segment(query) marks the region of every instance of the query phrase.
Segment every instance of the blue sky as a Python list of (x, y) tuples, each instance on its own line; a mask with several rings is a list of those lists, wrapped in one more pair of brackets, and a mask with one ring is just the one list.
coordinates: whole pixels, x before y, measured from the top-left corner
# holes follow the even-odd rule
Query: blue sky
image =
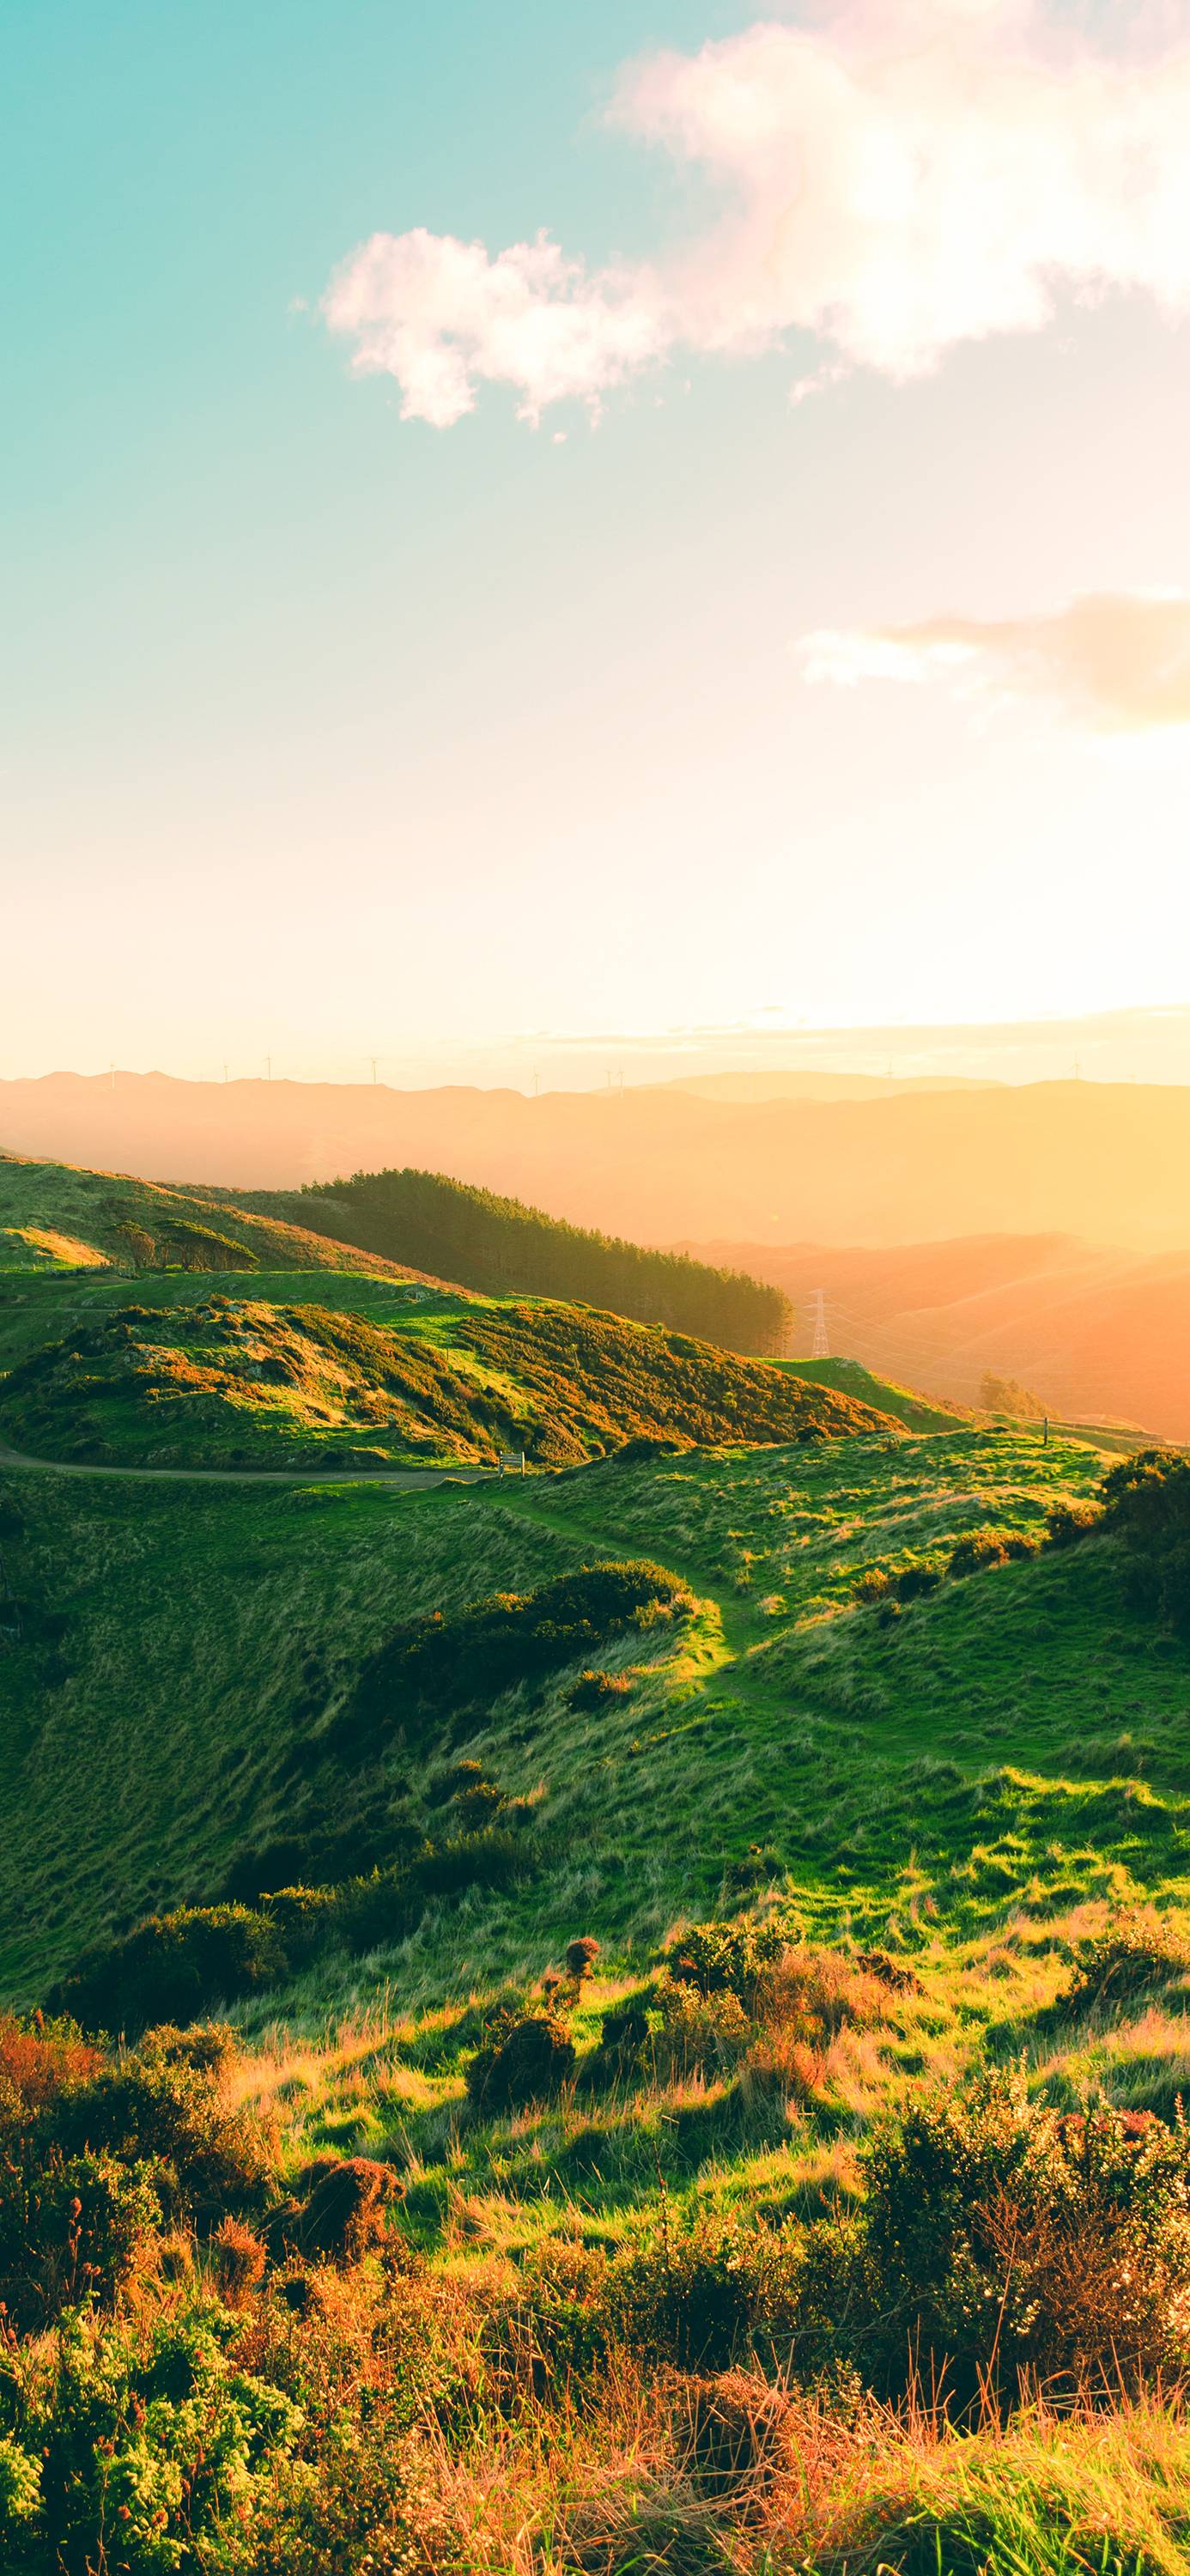
[[(1172, 1000), (1182, 994), (1189, 727), (1140, 677), (1126, 705), (1110, 635), (1088, 691), (1061, 615), (1072, 596), (1190, 591), (1184, 476), (1190, 409), (1181, 283), (1160, 308), (1147, 282), (1059, 275), (1045, 327), (959, 329), (907, 379), (854, 328), (770, 317), (754, 346), (730, 339), (741, 251), (710, 322), (689, 286), (740, 179), (607, 114), (629, 64), (708, 57), (720, 81), (751, 18), (730, 8), (360, 7), (69, 7), (0, 6), (0, 170), (5, 348), (0, 847), (13, 952), (0, 1072), (120, 1063), (195, 1074), (223, 1064), (354, 1076), (373, 1052), (394, 1078), (432, 1080), (553, 1032), (698, 1041), (724, 1062), (747, 1027), (996, 1019)], [(396, 378), (351, 372), (351, 335), (327, 329), (321, 299), (364, 241), (418, 229), (496, 252), (547, 231), (594, 281), (683, 273), (684, 317), (624, 382), (582, 380), (528, 426), (521, 382), (475, 379), (473, 408), (447, 428), (402, 415)], [(1174, 59), (1125, 16), (1113, 34), (1117, 72)], [(820, 11), (814, 41), (844, 67), (857, 44), (853, 11), (842, 35)], [(1006, 43), (1044, 63), (1062, 30), (1029, 23)], [(810, 682), (804, 639), (827, 632), (829, 677)], [(1101, 216), (1125, 241), (1127, 209), (1109, 192)], [(822, 370), (822, 389), (791, 405), (791, 388)]]

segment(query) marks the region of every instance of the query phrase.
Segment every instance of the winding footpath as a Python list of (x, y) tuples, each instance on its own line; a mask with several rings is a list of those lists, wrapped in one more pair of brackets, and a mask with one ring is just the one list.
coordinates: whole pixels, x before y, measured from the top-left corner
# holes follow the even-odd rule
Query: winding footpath
[(498, 1480), (498, 1470), (438, 1469), (395, 1471), (336, 1469), (279, 1470), (184, 1467), (140, 1467), (109, 1463), (57, 1462), (19, 1453), (0, 1441), (0, 1466), (76, 1476), (121, 1477), (134, 1480), (235, 1481), (305, 1485), (313, 1482), (356, 1483), (395, 1489), (423, 1489), (449, 1481), (471, 1483)]

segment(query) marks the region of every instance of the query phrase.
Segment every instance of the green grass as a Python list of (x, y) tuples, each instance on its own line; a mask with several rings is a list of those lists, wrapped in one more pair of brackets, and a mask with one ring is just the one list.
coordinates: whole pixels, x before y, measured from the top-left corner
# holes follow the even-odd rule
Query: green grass
[(332, 1725), (362, 1662), (403, 1618), (521, 1588), (599, 1558), (653, 1557), (689, 1581), (703, 1607), (660, 1653), (619, 1644), (596, 1660), (631, 1670), (632, 1690), (581, 1716), (568, 1709), (569, 1671), (531, 1693), (512, 1691), (408, 1756), (396, 1738), (379, 1784), (414, 1800), (447, 1752), (482, 1759), (511, 1797), (535, 1796), (551, 1859), (529, 1888), (434, 1912), (419, 1934), (361, 1968), (335, 1954), (310, 1973), (300, 2006), (305, 2017), (383, 1984), (412, 1999), (537, 1972), (562, 1937), (589, 1928), (628, 1966), (683, 1912), (703, 1915), (767, 1885), (784, 1891), (812, 1929), (908, 1938), (916, 1917), (973, 1937), (1023, 1903), (1038, 1913), (1129, 1888), (1180, 1894), (1187, 1875), (1185, 1721), (1190, 1702), (1190, 1649), (1123, 1607), (1116, 1540), (1104, 1539), (950, 1582), (888, 1620), (850, 1600), (858, 1570), (926, 1555), (985, 1522), (1036, 1532), (1051, 1501), (1092, 1492), (1102, 1463), (1089, 1446), (968, 1432), (600, 1463), (522, 1484), (399, 1494), (365, 1486), (174, 1485), (7, 1470), (3, 1555), (11, 1594), (2, 1667), (9, 1719), (1, 1796), (12, 1823), (0, 1862), (7, 1986), (16, 1995), (39, 1991), (87, 1941), (157, 1905), (210, 1898), (244, 1846), (283, 1839), (307, 1790), (285, 1768), (297, 1740)]
[[(380, 1273), (395, 1277), (421, 1275), (399, 1264), (309, 1231), (300, 1224), (228, 1205), (223, 1198), (134, 1178), (0, 1151), (0, 1274), (90, 1266), (96, 1255), (125, 1271), (231, 1272), (281, 1265), (299, 1271)], [(61, 1238), (58, 1246), (28, 1241), (29, 1233)]]
[(315, 1467), (321, 1464), (493, 1464), (502, 1451), (521, 1448), (536, 1465), (575, 1463), (639, 1437), (691, 1442), (836, 1437), (886, 1420), (848, 1396), (808, 1387), (778, 1369), (672, 1333), (551, 1301), (501, 1303), (428, 1298), (413, 1287), (388, 1290), (386, 1316), (305, 1302), (281, 1303), (219, 1288), (202, 1299), (95, 1306), (60, 1340), (30, 1340), (0, 1383), (0, 1435), (19, 1451), (45, 1459), (144, 1466)]
[(947, 1430), (975, 1421), (971, 1408), (959, 1404), (943, 1403), (920, 1392), (876, 1376), (861, 1363), (844, 1357), (818, 1360), (801, 1359), (781, 1362), (786, 1369), (812, 1384), (830, 1387), (876, 1406), (915, 1431)]
[[(1023, 2058), (1030, 2092), (1063, 2111), (1094, 2100), (1171, 2119), (1190, 2090), (1190, 1829), (1190, 1645), (1126, 1605), (1121, 1540), (1105, 1534), (955, 1579), (944, 1570), (958, 1540), (986, 1527), (1040, 1541), (1050, 1508), (1093, 1496), (1107, 1461), (1091, 1443), (964, 1426), (914, 1432), (887, 1418), (847, 1437), (600, 1459), (510, 1485), (162, 1481), (0, 1466), (0, 1907), (2, 1991), (28, 2004), (96, 1938), (178, 1902), (209, 1903), (244, 1853), (357, 1811), (395, 1841), (439, 1816), (448, 1767), (471, 1759), (522, 1809), (534, 1873), (522, 1884), (432, 1901), (414, 1930), (363, 1955), (328, 1945), (290, 1985), (232, 2008), (248, 2050), (233, 2078), (238, 2097), (273, 2123), (283, 2177), (323, 2152), (380, 2156), (400, 2168), (399, 2261), (388, 2287), (343, 2287), (342, 2297), (405, 2297), (406, 2273), (484, 2332), (496, 2311), (574, 2322), (600, 2267), (706, 2242), (730, 2264), (801, 2244), (805, 2225), (857, 2203), (864, 2132), (931, 2086)], [(784, 2521), (703, 2512), (660, 2399), (633, 2396), (632, 2367), (594, 2403), (554, 2386), (539, 2432), (481, 2396), (451, 2417), (422, 2566), (574, 2567), (565, 2529), (604, 2511), (619, 2537), (589, 2564), (737, 2570), (1062, 2570), (1133, 2576), (1187, 2567), (1187, 2436), (1175, 2406), (1032, 2418), (961, 2443), (925, 2420), (866, 2416), (848, 2382), (822, 2414), (810, 2395)], [(588, 1564), (643, 1557), (671, 1568), (695, 1598), (681, 1618), (623, 1631), (578, 1662), (449, 1709), (399, 1704), (357, 1778), (335, 1732), (365, 1665), (403, 1621), (527, 1590)], [(881, 1948), (913, 1972), (870, 2022), (814, 2039), (797, 2075), (774, 2081), (755, 2033), (743, 2058), (713, 2037), (684, 2070), (666, 2062), (655, 1981), (666, 1943), (685, 1923), (747, 1909), (846, 1955)], [(540, 1406), (559, 1373), (549, 1309), (446, 1300), (403, 1311), (390, 1283), (339, 1279), (325, 1285), (327, 1308)], [(491, 2117), (471, 2111), (465, 2074), (496, 2004), (541, 2010), (544, 1974), (579, 1933), (602, 1945), (573, 2013), (577, 2074), (553, 2099)], [(1125, 1903), (1166, 1917), (1170, 1963), (1102, 2011), (1070, 2002), (1079, 1943)], [(1, 1315), (10, 1365), (51, 1315), (108, 1313), (111, 1292), (45, 1279)], [(595, 2079), (602, 2014), (645, 1992), (654, 1997), (651, 2052), (621, 2081)], [(859, 1605), (861, 1578), (927, 1566), (940, 1580), (917, 1598)], [(589, 1707), (570, 1704), (587, 1663), (630, 1684)], [(369, 2439), (353, 2392), (340, 2422), (348, 2445)], [(163, 1329), (176, 1336), (177, 1283), (160, 1281)]]

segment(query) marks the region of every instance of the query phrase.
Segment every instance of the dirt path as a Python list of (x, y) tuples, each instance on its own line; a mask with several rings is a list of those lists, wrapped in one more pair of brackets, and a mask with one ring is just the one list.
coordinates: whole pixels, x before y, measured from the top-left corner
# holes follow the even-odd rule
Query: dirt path
[(334, 1469), (280, 1470), (183, 1467), (143, 1467), (51, 1461), (19, 1453), (0, 1442), (0, 1465), (55, 1474), (129, 1478), (137, 1480), (242, 1481), (257, 1484), (268, 1482), (303, 1485), (318, 1481), (349, 1482), (400, 1490), (426, 1488), (448, 1481), (464, 1482), (499, 1481), (495, 1470), (452, 1469), (393, 1471)]

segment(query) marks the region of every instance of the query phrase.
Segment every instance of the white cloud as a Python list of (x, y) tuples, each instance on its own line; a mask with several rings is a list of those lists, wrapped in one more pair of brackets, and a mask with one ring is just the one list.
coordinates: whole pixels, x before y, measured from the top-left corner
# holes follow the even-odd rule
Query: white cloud
[(329, 290), (323, 308), (331, 329), (351, 334), (357, 342), (352, 365), (360, 373), (387, 372), (402, 385), (402, 416), (448, 427), (474, 407), (476, 383), (484, 378), (507, 381), (520, 393), (519, 416), (536, 423), (543, 407), (566, 396), (595, 400), (657, 355), (663, 343), (656, 307), (640, 283), (605, 274), (593, 281), (542, 234), (534, 244), (518, 244), (490, 260), (483, 243), (465, 243), (419, 229), (399, 237), (378, 233), (347, 261)]
[(1190, 725), (1190, 596), (1172, 591), (1087, 594), (1049, 615), (990, 622), (949, 616), (864, 632), (821, 631), (803, 638), (799, 647), (806, 681), (849, 686), (870, 678), (919, 683), (939, 678), (961, 692), (984, 691), (1011, 697), (1044, 697), (1058, 702), (1076, 721), (1098, 731), (1132, 733)]
[(666, 53), (625, 75), (615, 113), (633, 132), (706, 171), (728, 207), (718, 222), (661, 265), (591, 274), (543, 235), (490, 257), (484, 245), (426, 233), (376, 234), (344, 263), (323, 304), (330, 327), (353, 337), (358, 371), (391, 373), (402, 386), (402, 414), (447, 426), (472, 407), (481, 380), (511, 383), (527, 420), (564, 396), (591, 402), (678, 346), (739, 356), (774, 346), (793, 327), (817, 332), (846, 359), (901, 377), (932, 366), (949, 346), (995, 332), (1039, 329), (1049, 317), (1053, 290), (1141, 289), (1171, 313), (1190, 306), (1190, 55), (1133, 68), (1089, 55), (1059, 66), (1042, 26), (1013, 0), (978, 10), (873, 0), (823, 32), (764, 23), (689, 57)]

